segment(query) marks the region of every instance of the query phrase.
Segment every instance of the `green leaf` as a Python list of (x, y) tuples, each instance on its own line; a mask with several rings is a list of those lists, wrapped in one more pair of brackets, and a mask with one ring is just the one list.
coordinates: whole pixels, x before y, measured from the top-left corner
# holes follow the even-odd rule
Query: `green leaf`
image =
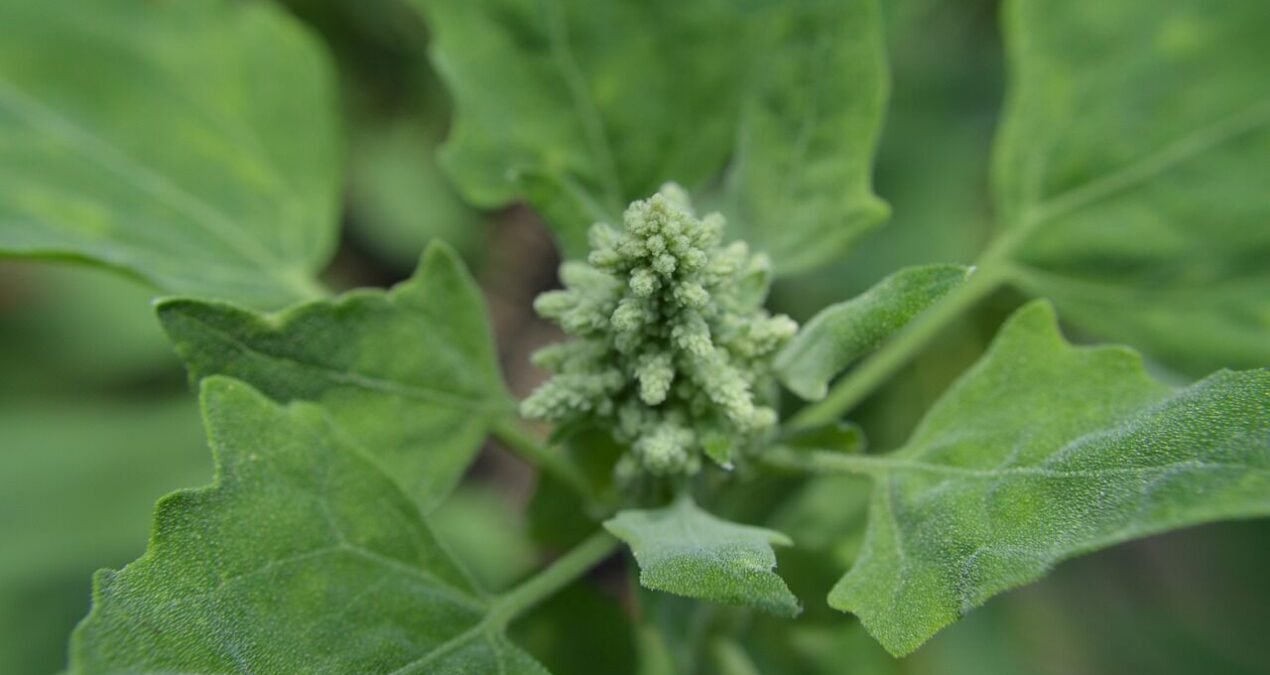
[(736, 157), (722, 201), (742, 236), (773, 255), (778, 271), (793, 272), (834, 258), (853, 236), (883, 220), (887, 209), (870, 191), (870, 166), (885, 99), (885, 64), (874, 0), (727, 3), (612, 0), (416, 0), (434, 32), (433, 61), (454, 96), (456, 115), (451, 135), (442, 150), (442, 163), (466, 198), (490, 209), (524, 198), (548, 220), (569, 256), (585, 254), (587, 228), (595, 221), (617, 222), (628, 201), (652, 194), (662, 182), (675, 181), (694, 191), (719, 183), (729, 158)]
[(831, 606), (858, 614), (869, 631), (893, 654), (907, 654), (940, 629), (997, 593), (1039, 579), (1058, 561), (1134, 538), (1217, 519), (1270, 515), (1270, 371), (1222, 372), (1177, 392), (1147, 377), (1136, 354), (1122, 347), (1074, 348), (1061, 339), (1052, 307), (1040, 300), (1018, 311), (1002, 330), (986, 356), (936, 403), (903, 449), (882, 457), (818, 454), (819, 469), (869, 473), (875, 480), (865, 544), (856, 564), (829, 594)]
[(791, 541), (783, 534), (771, 530), (724, 521), (702, 510), (690, 498), (682, 497), (669, 506), (652, 510), (626, 510), (604, 523), (605, 528), (629, 545), (639, 565), (641, 584), (647, 588), (699, 599), (757, 607), (782, 616), (795, 616), (799, 611), (798, 602), (775, 571), (776, 560), (772, 545), (792, 545)]
[(733, 235), (772, 255), (778, 273), (789, 275), (836, 261), (858, 236), (882, 223), (889, 214), (889, 207), (872, 192), (873, 157), (880, 133), (888, 88), (885, 51), (878, 6), (873, 0), (834, 2), (797, 0), (759, 16), (758, 44), (771, 45), (756, 65), (738, 128), (734, 162), (729, 172), (724, 211), (734, 225)]
[(154, 500), (177, 487), (207, 481), (211, 468), (204, 448), (196, 405), (185, 395), (140, 400), (120, 396), (109, 400), (53, 398), (7, 401), (0, 406), (0, 509), (4, 546), (0, 548), (0, 673), (53, 673), (66, 665), (66, 637), (88, 610), (91, 573), (106, 565), (123, 565), (144, 551)]
[(282, 408), (241, 382), (217, 377), (203, 382), (203, 409), (218, 471), (213, 486), (171, 494), (158, 504), (152, 541), (145, 556), (120, 571), (102, 571), (95, 579), (94, 608), (72, 637), (71, 668), (73, 672), (478, 672), (545, 673), (544, 669), (504, 639), (497, 614), (437, 543), (416, 507), (366, 453), (329, 422), (322, 408), (302, 402)]
[(159, 317), (195, 381), (212, 374), (228, 375), (247, 382), (277, 401), (307, 400), (322, 404), (341, 428), (370, 451), (374, 459), (397, 484), (428, 511), (435, 506), (461, 477), (495, 420), (511, 411), (498, 368), (481, 293), (454, 253), (440, 243), (426, 250), (416, 276), (389, 291), (354, 291), (334, 299), (305, 304), (274, 315), (263, 315), (227, 304), (186, 299), (166, 300), (158, 306)]
[[(455, 560), (468, 570), (481, 589), (493, 592), (504, 590), (533, 570), (538, 560), (538, 553), (529, 535), (523, 514), (515, 509), (512, 498), (501, 492), (498, 485), (469, 482), (458, 486), (437, 509), (428, 514), (428, 521), (436, 535)], [(582, 536), (594, 531), (593, 524)], [(578, 541), (579, 537), (567, 543)]]
[(271, 306), (320, 293), (312, 275), (328, 260), (336, 234), (339, 179), (333, 95), (328, 65), (317, 45), (280, 10), (266, 3), (206, 2), (158, 3), (141, 0), (89, 3), (72, 0), (1, 0), (0, 21), (7, 35), (0, 49), (0, 252), (12, 255), (83, 260), (136, 275), (165, 291), (200, 294)]
[(858, 297), (826, 308), (816, 315), (778, 355), (774, 363), (778, 377), (791, 391), (808, 400), (819, 400), (826, 396), (829, 381), (857, 359), (875, 349), (908, 324), (912, 319), (962, 283), (972, 273), (972, 269), (957, 265), (941, 264), (906, 268), (892, 274)]
[(1012, 86), (995, 159), (997, 202), (1013, 252), (1016, 282), (1030, 292), (1055, 299), (1065, 318), (1098, 335), (1131, 343), (1185, 371), (1201, 375), (1218, 367), (1255, 367), (1270, 364), (1270, 227), (1270, 201), (1266, 201), (1264, 176), (1270, 169), (1270, 83), (1263, 68), (1270, 55), (1263, 28), (1270, 23), (1270, 3), (1235, 0), (1129, 0), (1125, 2), (1017, 0), (1008, 4), (1005, 23), (1012, 73)]
[(479, 212), (464, 204), (433, 158), (441, 136), (416, 114), (387, 119), (377, 117), (365, 122), (357, 132), (350, 165), (349, 198), (350, 224), (357, 228), (361, 242), (379, 256), (404, 268), (415, 263), (419, 254), (432, 240), (441, 240), (456, 247), (467, 261), (482, 260), (488, 244), (488, 231)]

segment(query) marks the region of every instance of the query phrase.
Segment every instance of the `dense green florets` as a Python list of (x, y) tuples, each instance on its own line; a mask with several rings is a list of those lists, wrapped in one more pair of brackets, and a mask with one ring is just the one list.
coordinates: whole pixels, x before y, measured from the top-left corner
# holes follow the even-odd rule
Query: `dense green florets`
[(635, 202), (625, 212), (623, 230), (600, 222), (589, 231), (592, 250), (587, 263), (569, 262), (560, 269), (565, 290), (544, 293), (534, 304), (539, 314), (557, 322), (576, 339), (539, 350), (533, 361), (555, 375), (521, 404), (527, 418), (568, 423), (594, 421), (613, 429), (616, 439), (632, 449), (623, 467), (661, 475), (694, 473), (700, 468), (702, 453), (727, 466), (733, 452), (776, 424), (776, 411), (756, 402), (756, 392), (768, 384), (770, 356), (795, 333), (796, 324), (785, 315), (771, 316), (762, 308), (769, 281), (769, 264), (765, 256), (751, 254), (743, 242), (721, 245), (724, 220), (717, 212), (697, 219), (683, 190), (672, 183), (648, 199)]

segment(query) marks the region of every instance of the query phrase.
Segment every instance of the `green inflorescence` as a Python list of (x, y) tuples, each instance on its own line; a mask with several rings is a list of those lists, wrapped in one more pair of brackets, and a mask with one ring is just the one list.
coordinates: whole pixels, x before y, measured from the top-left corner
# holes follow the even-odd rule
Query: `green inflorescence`
[(541, 349), (533, 361), (554, 375), (521, 404), (527, 418), (565, 423), (597, 422), (613, 430), (615, 440), (630, 448), (618, 471), (669, 475), (697, 473), (703, 454), (728, 467), (734, 452), (749, 446), (778, 420), (775, 410), (759, 403), (757, 393), (770, 388), (769, 361), (776, 350), (793, 336), (798, 326), (785, 315), (770, 316), (762, 307), (769, 285), (770, 263), (764, 255), (751, 253), (743, 242), (722, 245), (723, 217), (715, 212), (697, 219), (684, 190), (670, 183), (652, 197), (632, 203), (625, 213), (622, 230), (600, 222), (589, 231), (592, 250), (587, 263), (568, 262), (560, 270), (565, 289), (541, 294), (534, 305), (539, 314), (558, 323), (575, 339)]

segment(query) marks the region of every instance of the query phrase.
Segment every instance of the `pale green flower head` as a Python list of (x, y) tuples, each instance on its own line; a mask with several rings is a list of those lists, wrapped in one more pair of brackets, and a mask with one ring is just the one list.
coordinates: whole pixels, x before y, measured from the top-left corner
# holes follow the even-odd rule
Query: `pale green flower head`
[(793, 336), (798, 326), (785, 315), (771, 316), (762, 308), (769, 284), (770, 264), (765, 256), (751, 253), (743, 242), (722, 245), (723, 217), (716, 213), (697, 218), (683, 189), (669, 183), (649, 199), (634, 202), (625, 212), (621, 229), (599, 222), (589, 231), (592, 250), (587, 263), (568, 262), (560, 270), (565, 289), (541, 294), (534, 305), (539, 314), (560, 324), (574, 339), (542, 349), (534, 357), (535, 363), (551, 371), (554, 376), (521, 404), (527, 418), (565, 423), (594, 422), (612, 430), (616, 439), (631, 449), (622, 469), (659, 475), (694, 474), (701, 468), (703, 454), (728, 467), (733, 453), (749, 446), (778, 421), (775, 410), (761, 403), (756, 393), (770, 388), (769, 362), (774, 352)]

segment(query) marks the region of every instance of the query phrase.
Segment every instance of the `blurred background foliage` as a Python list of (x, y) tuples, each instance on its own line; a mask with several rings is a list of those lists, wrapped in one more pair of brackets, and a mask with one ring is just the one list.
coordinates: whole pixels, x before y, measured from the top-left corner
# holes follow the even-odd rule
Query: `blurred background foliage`
[[(769, 521), (800, 543), (779, 555), (782, 572), (806, 608), (790, 631), (769, 630), (777, 620), (633, 591), (626, 570), (615, 564), (545, 603), (516, 625), (513, 636), (557, 674), (660, 673), (667, 662), (694, 672), (729, 673), (730, 652), (743, 642), (762, 672), (882, 674), (1270, 673), (1270, 576), (1270, 522), (1214, 525), (1157, 537), (1064, 564), (1047, 580), (992, 601), (903, 661), (892, 660), (853, 620), (824, 606), (824, 593), (850, 563), (862, 530), (866, 486), (847, 478), (820, 478), (801, 484), (757, 484), (747, 498), (755, 505), (779, 504)], [(193, 395), (150, 310), (151, 292), (132, 281), (95, 270), (0, 261), (0, 673), (46, 673), (64, 667), (66, 635), (87, 610), (92, 571), (125, 564), (143, 552), (154, 500), (170, 490), (209, 482), (210, 466)], [(438, 170), (434, 152), (447, 130), (450, 103), (426, 59), (427, 27), (403, 0), (287, 0), (288, 7), (328, 43), (341, 77), (347, 153), (344, 241), (327, 278), (336, 286), (387, 285), (408, 275), (427, 240), (441, 237), (460, 250), (488, 290), (505, 370), (515, 391), (524, 393), (535, 383), (524, 356), (554, 333), (528, 313), (531, 296), (553, 284), (557, 259), (542, 228), (522, 208), (487, 214), (465, 206)], [(798, 318), (858, 293), (900, 266), (931, 262), (971, 262), (988, 236), (987, 164), (1003, 90), (1002, 54), (993, 0), (890, 0), (884, 3), (893, 76), (891, 104), (876, 170), (877, 191), (895, 208), (890, 224), (866, 236), (840, 264), (778, 285), (772, 304)], [(538, 565), (543, 551), (578, 537), (567, 500), (546, 481), (536, 490), (529, 470), (495, 448), (488, 448), (461, 489), (434, 518), (440, 535), (488, 590), (505, 589)], [(875, 450), (896, 447), (946, 385), (978, 356), (1017, 298), (1004, 291), (959, 323), (857, 412)]]

